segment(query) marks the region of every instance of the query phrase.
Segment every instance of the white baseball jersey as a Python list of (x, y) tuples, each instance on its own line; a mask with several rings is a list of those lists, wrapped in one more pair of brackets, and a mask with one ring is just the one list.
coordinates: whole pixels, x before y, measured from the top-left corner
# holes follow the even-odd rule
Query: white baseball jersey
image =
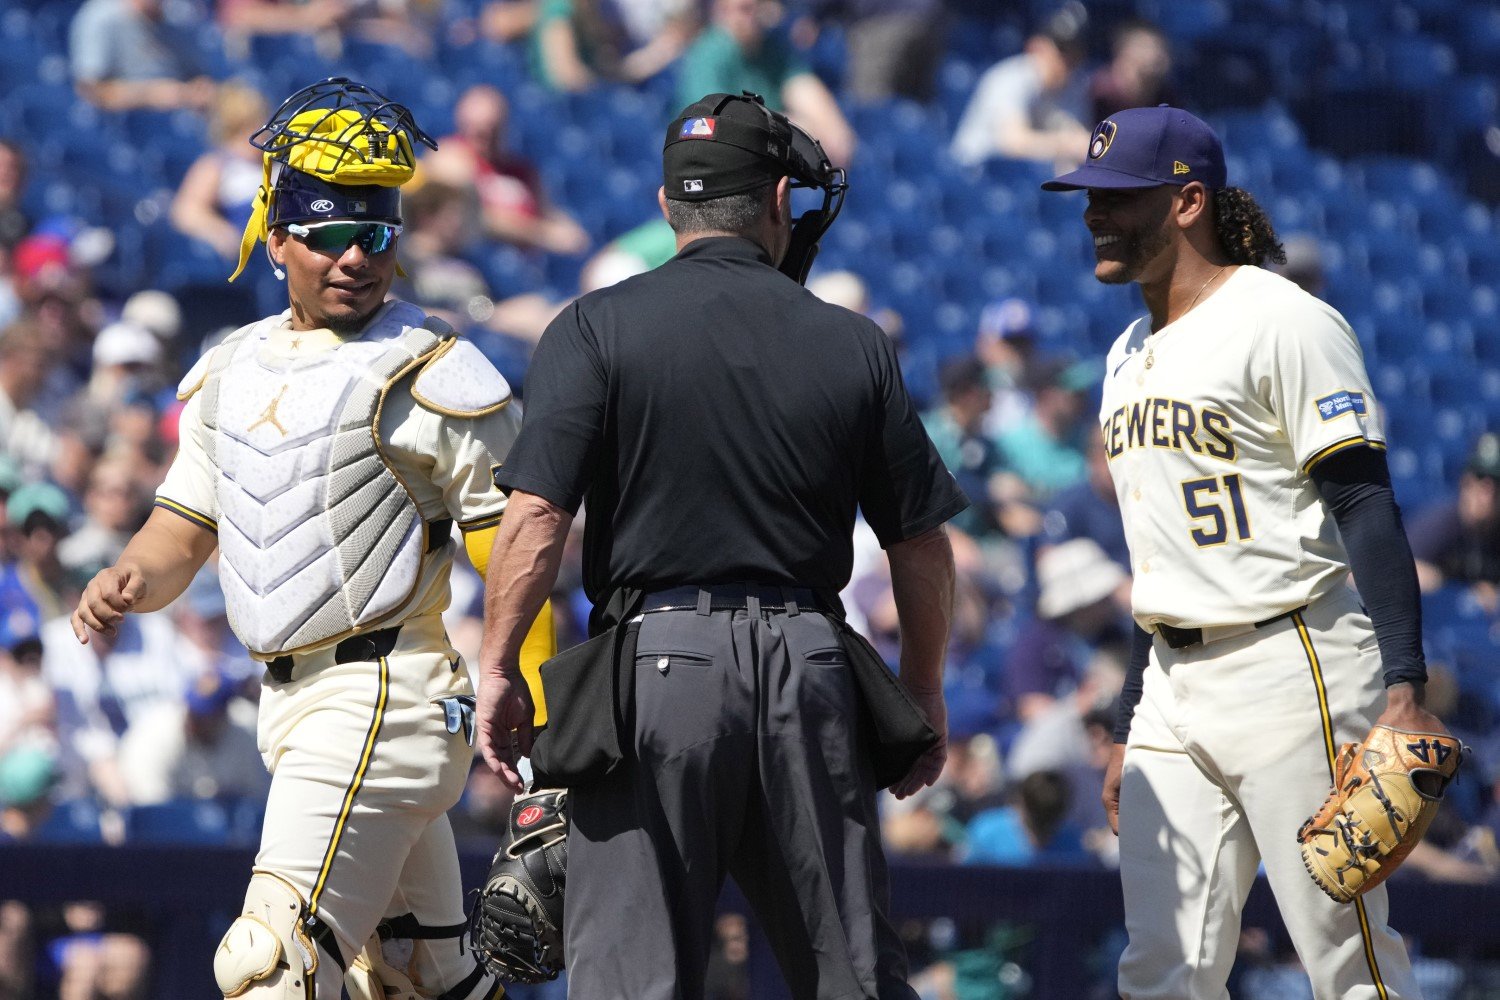
[(1183, 628), (1249, 624), (1304, 606), (1344, 582), (1349, 566), (1344, 546), (1308, 472), (1318, 461), (1344, 448), (1365, 444), (1383, 449), (1384, 434), (1359, 345), (1349, 325), (1335, 310), (1277, 274), (1242, 265), (1215, 292), (1179, 319), (1153, 334), (1148, 316), (1133, 322), (1109, 351), (1101, 410), (1102, 434), (1123, 517), (1134, 572), (1133, 611), (1138, 624), (1149, 630), (1160, 623)]

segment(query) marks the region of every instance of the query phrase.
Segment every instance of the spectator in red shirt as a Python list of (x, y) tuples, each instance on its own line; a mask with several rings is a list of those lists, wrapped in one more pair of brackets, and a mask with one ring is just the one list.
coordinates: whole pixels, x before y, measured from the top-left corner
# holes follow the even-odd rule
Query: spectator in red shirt
[(589, 236), (572, 217), (549, 201), (533, 163), (506, 148), (505, 133), (509, 109), (504, 95), (494, 86), (481, 84), (470, 87), (459, 98), (454, 110), (456, 133), (439, 141), (439, 150), (424, 159), (424, 170), (430, 179), (461, 188), (477, 190), (484, 228), (491, 237), (520, 247), (567, 255), (582, 254), (590, 245)]

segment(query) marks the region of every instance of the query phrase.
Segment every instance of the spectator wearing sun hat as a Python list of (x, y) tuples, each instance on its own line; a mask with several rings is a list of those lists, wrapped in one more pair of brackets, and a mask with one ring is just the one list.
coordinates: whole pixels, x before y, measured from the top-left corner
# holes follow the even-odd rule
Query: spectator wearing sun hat
[(1005, 663), (1004, 690), (1013, 714), (1023, 723), (1039, 716), (1080, 683), (1097, 651), (1104, 647), (1127, 648), (1129, 639), (1127, 606), (1120, 596), (1127, 592), (1128, 574), (1093, 541), (1082, 537), (1051, 547), (1038, 558), (1036, 572), (1039, 590), (1035, 618), (1023, 626)]

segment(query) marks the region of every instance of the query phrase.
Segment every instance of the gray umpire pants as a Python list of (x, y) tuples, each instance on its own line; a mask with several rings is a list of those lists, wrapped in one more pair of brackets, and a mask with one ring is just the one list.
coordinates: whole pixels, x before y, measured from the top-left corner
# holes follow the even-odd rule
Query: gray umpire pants
[[(647, 599), (634, 659), (635, 754), (599, 783), (570, 790), (571, 828), (565, 934), (571, 1000), (699, 1000), (703, 995), (718, 895), (727, 873), (732, 876), (758, 915), (796, 1000), (916, 1000), (906, 980), (905, 952), (887, 917), (888, 891), (870, 762), (857, 746), (855, 689), (837, 633), (822, 613), (784, 605), (775, 590), (762, 589), (765, 603), (738, 597), (739, 610), (722, 609), (727, 600), (693, 602), (698, 588), (683, 588)], [(649, 611), (664, 603), (688, 609)]]

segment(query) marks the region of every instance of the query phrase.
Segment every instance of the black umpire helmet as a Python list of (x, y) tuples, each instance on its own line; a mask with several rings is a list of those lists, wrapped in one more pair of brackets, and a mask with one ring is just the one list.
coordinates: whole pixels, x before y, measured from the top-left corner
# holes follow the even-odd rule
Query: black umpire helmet
[(747, 91), (741, 95), (711, 94), (685, 108), (667, 129), (663, 152), (664, 196), (672, 201), (702, 201), (744, 193), (789, 176), (792, 188), (813, 188), (823, 191), (823, 205), (794, 219), (789, 248), (779, 269), (800, 283), (804, 282), (818, 250), (818, 242), (840, 212), (848, 185), (844, 169), (834, 167), (815, 138), (781, 114), (766, 107), (762, 97)]

